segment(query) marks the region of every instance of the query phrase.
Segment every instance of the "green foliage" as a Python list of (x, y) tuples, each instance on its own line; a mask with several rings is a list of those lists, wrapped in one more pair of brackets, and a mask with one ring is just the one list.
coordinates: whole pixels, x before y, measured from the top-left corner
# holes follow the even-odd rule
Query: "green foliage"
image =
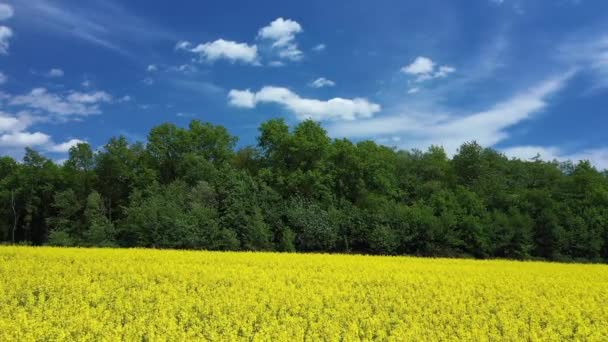
[(99, 193), (93, 190), (87, 198), (84, 212), (85, 228), (83, 239), (86, 245), (107, 247), (115, 245), (115, 228), (112, 222), (105, 215), (106, 210), (101, 197)]
[(151, 129), (146, 143), (129, 143), (125, 137), (114, 137), (98, 152), (85, 142), (72, 147), (65, 165), (59, 166), (32, 149), (26, 149), (22, 164), (7, 156), (0, 159), (0, 241), (68, 246), (115, 246), (228, 250), (271, 250), (424, 255), (429, 256), (596, 261), (608, 261), (608, 171), (599, 172), (588, 162), (571, 163), (510, 160), (500, 153), (473, 142), (463, 144), (451, 160), (442, 147), (432, 146), (425, 152), (396, 150), (368, 141), (332, 140), (319, 123), (308, 120), (290, 128), (282, 118), (261, 123), (257, 145), (235, 149), (236, 139), (223, 127), (193, 120), (186, 128), (164, 123)]
[(316, 203), (312, 202), (308, 202), (299, 198), (295, 198), (289, 205), (287, 212), (287, 220), (288, 224), (296, 234), (296, 245), (299, 250), (310, 251), (329, 251), (334, 250), (338, 236), (336, 225), (332, 222), (330, 214)]
[(76, 246), (77, 242), (74, 239), (68, 232), (60, 230), (53, 230), (49, 235), (47, 244), (52, 246), (69, 247)]

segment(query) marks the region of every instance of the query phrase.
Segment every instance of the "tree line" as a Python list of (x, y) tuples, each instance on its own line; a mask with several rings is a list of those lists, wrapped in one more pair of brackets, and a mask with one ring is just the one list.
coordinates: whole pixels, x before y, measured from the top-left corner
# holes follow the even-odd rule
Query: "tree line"
[(280, 118), (261, 123), (257, 145), (236, 149), (237, 139), (223, 127), (194, 120), (185, 128), (168, 123), (153, 127), (144, 143), (129, 143), (125, 137), (113, 137), (97, 152), (84, 142), (71, 148), (67, 159), (61, 166), (28, 147), (21, 163), (8, 156), (0, 157), (0, 239), (9, 243), (69, 246), (108, 246), (224, 250), (302, 251), (486, 258), (497, 258), (608, 262), (608, 172), (595, 169), (588, 161), (572, 162), (509, 159), (499, 152), (472, 142), (463, 144), (451, 159), (441, 147), (433, 146), (426, 151), (394, 149), (368, 141), (353, 142), (346, 139), (331, 139), (317, 122), (303, 121), (292, 129)]

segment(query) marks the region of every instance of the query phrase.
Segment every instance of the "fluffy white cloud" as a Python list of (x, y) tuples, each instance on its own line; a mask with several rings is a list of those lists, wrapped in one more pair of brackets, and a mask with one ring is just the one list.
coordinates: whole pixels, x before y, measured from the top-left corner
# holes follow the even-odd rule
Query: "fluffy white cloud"
[(310, 83), (310, 86), (314, 88), (331, 87), (335, 86), (335, 82), (331, 80), (327, 79), (323, 77), (321, 77), (317, 79)]
[(6, 113), (0, 112), (0, 132), (8, 132), (23, 129), (23, 125), (19, 119), (15, 117), (9, 116)]
[(0, 133), (12, 132), (16, 132), (25, 130), (33, 124), (37, 122), (44, 121), (45, 119), (41, 117), (33, 116), (29, 113), (25, 111), (22, 111), (15, 115), (10, 113), (0, 111)]
[(407, 92), (409, 94), (414, 94), (419, 92), (420, 90), (420, 88), (416, 87), (412, 87), (414, 88), (410, 88)]
[[(23, 110), (15, 114), (0, 111), (0, 152), (19, 155), (24, 147), (34, 147), (47, 152), (65, 153), (71, 147), (83, 140), (75, 139), (56, 145), (48, 134), (37, 131), (27, 131), (34, 123), (50, 121), (50, 116), (33, 116), (27, 111)], [(37, 88), (28, 94), (14, 97), (6, 94), (5, 99), (10, 100), (9, 105), (27, 107), (46, 111), (50, 114), (88, 114), (99, 109), (84, 104), (90, 105), (99, 101), (106, 101), (107, 97), (102, 92), (87, 94), (73, 92), (64, 97), (49, 93), (43, 88)]]
[(24, 112), (14, 115), (4, 112), (0, 112), (0, 148), (16, 149), (28, 146), (32, 147), (46, 144), (51, 141), (49, 136), (40, 132), (33, 132), (35, 133), (24, 131), (30, 126), (39, 120), (39, 118), (35, 118)]
[(61, 153), (65, 153), (69, 151), (72, 147), (77, 145), (81, 143), (87, 142), (79, 139), (71, 139), (71, 140), (58, 144), (53, 144), (47, 147), (47, 151), (52, 152)]
[(147, 71), (150, 72), (154, 72), (158, 70), (158, 67), (156, 65), (152, 64), (151, 64), (147, 66)]
[(557, 77), (546, 80), (534, 87), (517, 94), (506, 100), (498, 103), (483, 111), (464, 115), (454, 115), (441, 112), (427, 111), (416, 113), (411, 112), (351, 122), (341, 122), (330, 125), (327, 130), (334, 136), (363, 137), (369, 138), (402, 135), (404, 143), (399, 147), (408, 148), (416, 147), (421, 148), (431, 145), (442, 145), (449, 154), (453, 154), (462, 143), (475, 140), (484, 146), (492, 146), (506, 139), (510, 135), (504, 130), (516, 124), (529, 119), (547, 106), (547, 98), (561, 89), (573, 73), (569, 72)]
[(0, 85), (6, 83), (8, 79), (8, 77), (2, 72), (0, 72)]
[(538, 156), (542, 159), (550, 161), (554, 160), (561, 161), (569, 161), (577, 162), (583, 160), (587, 160), (589, 161), (600, 170), (608, 170), (608, 148), (585, 149), (581, 151), (570, 153), (563, 152), (560, 148), (553, 146), (546, 147), (540, 146), (517, 146), (500, 149), (505, 155), (511, 158), (516, 158), (524, 160), (530, 160)]
[(303, 57), (303, 53), (298, 47), (295, 41), (295, 35), (303, 31), (301, 25), (296, 21), (279, 17), (268, 25), (260, 29), (257, 36), (261, 39), (272, 41), (272, 48), (277, 49), (279, 57), (286, 59), (295, 61), (299, 60)]
[(9, 147), (13, 148), (20, 147), (29, 147), (42, 145), (47, 144), (50, 140), (50, 136), (46, 134), (39, 132), (29, 133), (31, 132), (13, 132), (0, 135), (0, 146), (5, 147)]
[(22, 106), (34, 109), (43, 110), (50, 113), (62, 115), (88, 115), (100, 113), (99, 104), (111, 101), (111, 96), (103, 91), (99, 91), (90, 93), (72, 92), (65, 96), (48, 92), (46, 88), (35, 88), (29, 93), (12, 97), (9, 104), (13, 106)]
[(226, 59), (233, 63), (239, 61), (250, 64), (256, 64), (258, 58), (256, 45), (249, 45), (245, 43), (240, 43), (232, 41), (228, 41), (223, 39), (218, 39), (217, 41), (201, 44), (189, 50), (190, 51), (199, 54), (201, 59), (210, 62), (214, 62), (220, 59)]
[(286, 20), (281, 17), (279, 17), (268, 25), (260, 29), (258, 34), (260, 38), (274, 40), (273, 45), (278, 47), (285, 46), (289, 45), (294, 39), (296, 34), (301, 32), (302, 28), (300, 24), (290, 19), (286, 19)]
[(416, 75), (426, 74), (431, 73), (434, 69), (435, 63), (430, 59), (426, 57), (419, 56), (410, 64), (402, 68), (402, 72), (409, 74)]
[(0, 26), (0, 54), (4, 55), (8, 54), (10, 45), (9, 41), (12, 36), (13, 36), (13, 31), (8, 27), (4, 26)]
[(254, 108), (256, 103), (255, 102), (255, 94), (250, 91), (249, 89), (245, 90), (236, 90), (234, 89), (229, 91), (228, 96), (229, 100), (229, 104), (236, 107), (249, 108)]
[(436, 68), (436, 63), (429, 58), (423, 56), (419, 56), (410, 64), (406, 66), (401, 69), (402, 72), (407, 74), (417, 76), (416, 81), (421, 82), (435, 78), (443, 78), (456, 71), (457, 70), (453, 67), (445, 65)]
[(13, 7), (8, 4), (2, 3), (0, 3), (0, 21), (6, 20), (10, 18), (14, 15), (14, 11)]
[(230, 104), (240, 107), (251, 108), (260, 103), (275, 103), (283, 106), (295, 114), (298, 119), (303, 120), (308, 118), (319, 121), (330, 120), (354, 120), (360, 118), (369, 118), (381, 110), (380, 105), (370, 102), (364, 98), (345, 99), (343, 98), (333, 98), (325, 101), (316, 99), (303, 98), (286, 88), (269, 86), (266, 86), (256, 93), (253, 93), (248, 90), (241, 91), (237, 90), (232, 90), (228, 95)]
[(63, 77), (64, 75), (64, 71), (61, 69), (56, 68), (52, 68), (52, 69), (48, 71), (47, 76), (52, 78), (56, 78)]

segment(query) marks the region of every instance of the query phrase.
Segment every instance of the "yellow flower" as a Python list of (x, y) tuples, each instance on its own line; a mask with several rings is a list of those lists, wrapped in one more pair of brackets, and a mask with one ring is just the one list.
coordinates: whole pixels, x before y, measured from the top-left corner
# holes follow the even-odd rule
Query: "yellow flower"
[(0, 341), (114, 341), (118, 340), (181, 341), (205, 340), (218, 341), (511, 341), (554, 341), (559, 340), (608, 341), (608, 266), (530, 262), (488, 261), (335, 255), (209, 252), (179, 251), (13, 247), (0, 247)]

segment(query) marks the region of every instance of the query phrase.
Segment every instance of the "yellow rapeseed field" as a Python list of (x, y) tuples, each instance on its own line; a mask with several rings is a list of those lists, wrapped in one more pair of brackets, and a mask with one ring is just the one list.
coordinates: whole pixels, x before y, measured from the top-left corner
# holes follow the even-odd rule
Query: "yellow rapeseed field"
[(63, 340), (96, 341), (134, 340), (157, 341), (211, 340), (218, 341), (250, 340), (263, 341), (357, 341), (361, 340), (414, 341), (458, 340), (463, 341), (557, 341), (561, 340), (608, 341), (608, 266), (530, 262), (486, 261), (364, 256), (138, 250), (0, 247), (0, 341), (57, 341)]

